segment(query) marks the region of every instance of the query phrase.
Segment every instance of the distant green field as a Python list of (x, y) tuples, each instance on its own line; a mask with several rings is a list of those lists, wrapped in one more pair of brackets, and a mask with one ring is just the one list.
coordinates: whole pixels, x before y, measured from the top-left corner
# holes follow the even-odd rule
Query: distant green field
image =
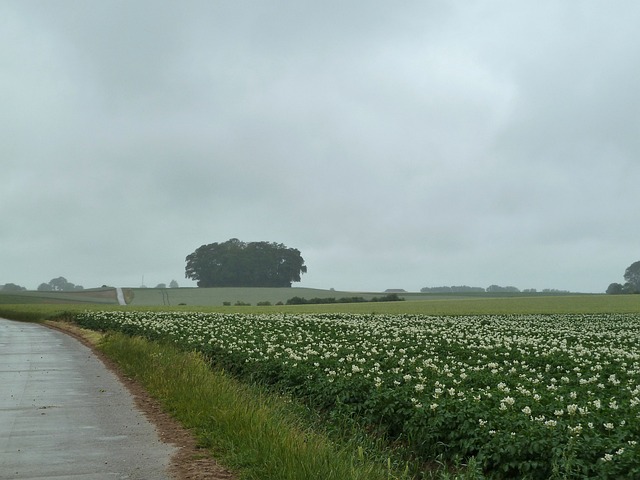
[(50, 292), (32, 291), (6, 292), (0, 291), (0, 304), (31, 304), (35, 303), (42, 304), (49, 304), (53, 303), (57, 304), (74, 303), (97, 304), (117, 304), (116, 293), (115, 288), (98, 288), (67, 292)]
[[(640, 295), (623, 295), (617, 296), (597, 294), (553, 295), (537, 294), (467, 295), (407, 293), (399, 294), (406, 301), (396, 302), (346, 303), (290, 306), (277, 304), (296, 296), (308, 299), (333, 297), (337, 298), (359, 296), (369, 300), (385, 294), (377, 292), (352, 292), (302, 288), (182, 288), (178, 289), (132, 289), (131, 306), (143, 306), (180, 308), (189, 307), (211, 311), (308, 312), (383, 313), (435, 314), (452, 315), (521, 313), (599, 313), (608, 312), (627, 313), (640, 312)], [(271, 302), (271, 306), (257, 307), (257, 302)], [(234, 306), (238, 301), (252, 306)], [(222, 306), (227, 301), (231, 306)]]
[[(510, 314), (601, 313), (640, 313), (640, 295), (577, 294), (573, 295), (509, 294), (500, 296), (485, 294), (460, 295), (407, 293), (399, 294), (406, 301), (390, 302), (346, 303), (290, 306), (277, 304), (296, 296), (308, 299), (333, 297), (337, 298), (359, 296), (367, 299), (384, 296), (379, 292), (350, 292), (303, 288), (211, 288), (145, 289), (125, 289), (125, 296), (131, 301), (127, 307), (117, 307), (115, 289), (95, 289), (78, 292), (25, 292), (0, 294), (0, 305), (25, 305), (20, 309), (46, 312), (75, 311), (88, 308), (119, 309), (186, 310), (239, 312), (322, 312), (424, 314), (439, 315)], [(258, 302), (270, 302), (271, 306), (256, 306)], [(235, 306), (238, 301), (251, 306)], [(227, 301), (231, 306), (222, 306)]]
[[(161, 289), (142, 288), (125, 289), (125, 292), (133, 292), (133, 298), (130, 305), (170, 305), (174, 306), (180, 304), (204, 306), (222, 306), (226, 301), (232, 305), (240, 302), (255, 305), (260, 302), (269, 302), (273, 305), (279, 302), (285, 303), (292, 297), (302, 297), (307, 299), (332, 297), (337, 298), (358, 296), (369, 300), (374, 297), (383, 297), (385, 293), (363, 292), (353, 292), (306, 288), (257, 288), (228, 287), (208, 288), (195, 288)], [(402, 297), (414, 296), (419, 294), (401, 294)]]

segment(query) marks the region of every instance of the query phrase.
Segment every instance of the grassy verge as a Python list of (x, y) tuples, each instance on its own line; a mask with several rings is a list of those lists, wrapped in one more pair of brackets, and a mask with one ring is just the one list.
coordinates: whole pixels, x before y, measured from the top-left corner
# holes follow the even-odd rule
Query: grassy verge
[(295, 413), (296, 407), (281, 398), (266, 393), (258, 388), (240, 383), (221, 370), (212, 369), (199, 354), (182, 352), (169, 345), (163, 345), (119, 334), (108, 334), (100, 343), (100, 349), (117, 362), (123, 372), (139, 381), (151, 395), (159, 399), (166, 409), (186, 427), (192, 429), (197, 436), (202, 447), (209, 449), (220, 462), (239, 472), (239, 478), (269, 480), (305, 479), (366, 480), (402, 478), (386, 465), (370, 459), (361, 445), (350, 442), (339, 444), (310, 429), (301, 416)]

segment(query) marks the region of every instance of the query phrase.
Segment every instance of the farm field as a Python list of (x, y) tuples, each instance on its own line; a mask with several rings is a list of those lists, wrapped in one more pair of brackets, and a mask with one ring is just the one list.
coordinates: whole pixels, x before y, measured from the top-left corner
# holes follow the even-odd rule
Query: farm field
[(95, 304), (117, 304), (116, 294), (114, 288), (97, 288), (77, 291), (65, 292), (22, 291), (16, 292), (5, 292), (0, 290), (0, 304), (59, 304), (72, 303)]
[[(326, 312), (420, 314), (447, 315), (531, 313), (629, 313), (640, 312), (640, 295), (574, 294), (570, 295), (544, 294), (487, 294), (477, 295), (402, 293), (400, 302), (376, 302), (305, 305), (275, 305), (296, 296), (308, 299), (333, 297), (337, 298), (358, 296), (367, 299), (384, 296), (382, 292), (349, 292), (301, 288), (191, 288), (157, 289), (123, 288), (128, 304), (127, 308), (261, 313), (288, 312), (305, 312), (309, 313)], [(51, 306), (51, 311), (75, 308), (82, 305), (86, 308), (94, 308), (93, 304), (102, 305), (106, 308), (117, 308), (115, 288), (89, 289), (77, 292), (0, 292), (0, 305), (16, 304), (29, 305), (41, 305), (44, 310)], [(270, 302), (270, 306), (256, 306), (260, 302)], [(245, 306), (235, 306), (239, 301)], [(224, 301), (231, 306), (223, 306)]]
[[(340, 313), (243, 313), (132, 311), (88, 311), (76, 315), (76, 322), (87, 328), (116, 331), (171, 343), (188, 350), (199, 350), (215, 363), (243, 378), (256, 380), (290, 392), (330, 416), (357, 418), (370, 429), (411, 450), (416, 467), (441, 459), (454, 463), (472, 458), (493, 478), (640, 478), (640, 314), (589, 313), (459, 315)], [(407, 305), (415, 302), (392, 302)]]

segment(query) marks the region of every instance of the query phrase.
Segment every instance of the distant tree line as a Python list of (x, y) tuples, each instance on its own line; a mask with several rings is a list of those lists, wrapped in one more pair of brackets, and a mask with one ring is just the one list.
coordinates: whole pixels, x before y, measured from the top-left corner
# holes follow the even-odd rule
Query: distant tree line
[[(464, 285), (460, 286), (425, 287), (420, 290), (423, 293), (496, 293), (519, 293), (520, 289), (513, 286), (501, 286), (493, 284), (486, 288), (480, 287), (473, 287)], [(535, 289), (529, 289), (529, 292), (533, 290), (535, 293)]]
[(36, 290), (41, 291), (76, 291), (85, 289), (80, 285), (76, 285), (70, 282), (64, 277), (61, 276), (56, 278), (52, 279), (47, 283), (41, 283)]
[(368, 300), (361, 296), (343, 297), (337, 299), (334, 297), (329, 297), (321, 298), (317, 297), (309, 299), (297, 296), (291, 298), (286, 301), (287, 305), (323, 304), (344, 303), (382, 302), (403, 301), (406, 300), (395, 293), (394, 293), (393, 293), (379, 297), (374, 297)]
[(302, 273), (308, 272), (299, 250), (274, 242), (252, 242), (246, 243), (234, 238), (225, 242), (203, 245), (186, 257), (185, 277), (196, 281), (199, 287), (291, 287), (292, 282), (300, 282)]
[(640, 260), (633, 263), (626, 269), (623, 277), (626, 282), (624, 284), (616, 283), (611, 283), (608, 287), (606, 291), (607, 294), (636, 294), (640, 293)]
[[(60, 276), (52, 279), (48, 282), (40, 284), (37, 288), (38, 291), (45, 292), (51, 292), (74, 291), (84, 290), (84, 287), (80, 285), (76, 285), (70, 282), (64, 277)], [(18, 291), (27, 291), (25, 287), (12, 283), (8, 283), (4, 285), (0, 285), (0, 291), (10, 292), (11, 291), (17, 292)], [(160, 283), (155, 287), (158, 288), (179, 288), (179, 284), (176, 280), (172, 280), (167, 287), (166, 283)], [(105, 284), (101, 288), (112, 288)], [(142, 288), (146, 288), (146, 286), (142, 286)]]
[(425, 287), (420, 290), (423, 293), (477, 293), (479, 292), (484, 293), (485, 289), (481, 287), (472, 287), (464, 285), (462, 286), (451, 286), (429, 287)]
[[(538, 293), (537, 289), (532, 288), (521, 290), (514, 286), (507, 286), (491, 285), (487, 288), (479, 287), (472, 287), (463, 285), (461, 286), (425, 287), (420, 290), (423, 293), (461, 293), (465, 294), (472, 293)], [(541, 291), (543, 293), (570, 293), (566, 290), (550, 289), (548, 288)]]
[(0, 286), (0, 290), (7, 292), (11, 292), (24, 291), (27, 289), (25, 287), (12, 283), (8, 283)]

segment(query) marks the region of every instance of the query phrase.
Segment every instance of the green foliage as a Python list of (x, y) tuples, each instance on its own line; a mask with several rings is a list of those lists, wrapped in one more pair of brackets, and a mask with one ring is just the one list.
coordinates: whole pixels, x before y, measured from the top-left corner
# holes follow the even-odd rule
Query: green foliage
[(637, 261), (632, 264), (625, 270), (624, 277), (627, 283), (631, 288), (631, 293), (640, 293), (640, 261)]
[(301, 256), (299, 250), (287, 247), (282, 244), (263, 242), (254, 242), (246, 243), (234, 238), (222, 243), (214, 243), (201, 246), (194, 252), (186, 257), (186, 277), (196, 281), (199, 287), (290, 287), (292, 282), (300, 282), (302, 273), (306, 273), (307, 269)]
[(288, 305), (311, 305), (324, 304), (347, 303), (379, 302), (385, 302), (402, 301), (405, 299), (400, 297), (395, 292), (381, 297), (373, 297), (368, 300), (361, 296), (346, 297), (342, 297), (338, 299), (334, 297), (317, 297), (306, 300), (306, 298), (297, 296), (288, 299), (286, 303)]

